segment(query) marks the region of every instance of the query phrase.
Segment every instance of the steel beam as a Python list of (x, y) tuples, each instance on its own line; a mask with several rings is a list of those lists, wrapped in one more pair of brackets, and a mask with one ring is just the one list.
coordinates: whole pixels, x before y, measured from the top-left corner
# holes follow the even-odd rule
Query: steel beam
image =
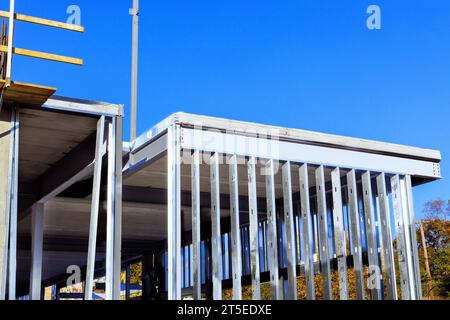
[(295, 243), (295, 227), (292, 194), (291, 162), (286, 162), (282, 168), (283, 189), (284, 207), (284, 216), (286, 227), (286, 251), (288, 274), (288, 292), (286, 300), (297, 300), (297, 281), (296, 266)]
[(348, 291), (347, 266), (347, 257), (345, 237), (342, 198), (341, 173), (339, 168), (333, 169), (331, 174), (332, 182), (333, 208), (333, 212), (335, 244), (335, 250), (337, 257), (338, 264), (339, 284), (340, 300), (348, 300), (349, 296)]
[(181, 174), (180, 159), (181, 155), (180, 144), (181, 139), (179, 126), (174, 123), (169, 128), (167, 142), (168, 143), (167, 150), (168, 172), (167, 177), (168, 229), (167, 227), (168, 259), (168, 300), (181, 300)]
[(379, 208), (379, 218), (381, 225), (382, 251), (384, 266), (384, 272), (386, 276), (386, 281), (385, 281), (387, 292), (387, 300), (397, 300), (397, 287), (396, 282), (395, 267), (392, 238), (390, 216), (390, 212), (389, 201), (386, 184), (386, 178), (384, 173), (382, 173), (377, 176), (377, 185)]
[(230, 197), (231, 231), (232, 266), (233, 290), (233, 300), (242, 300), (242, 288), (241, 284), (242, 270), (242, 251), (241, 247), (240, 224), (239, 194), (238, 183), (238, 175), (237, 156), (233, 155), (230, 159), (229, 169), (230, 171), (229, 177), (230, 181)]
[(312, 216), (310, 206), (309, 181), (308, 172), (308, 164), (302, 164), (299, 171), (300, 187), (301, 213), (302, 225), (301, 242), (303, 246), (305, 271), (307, 300), (315, 300), (314, 266), (314, 264), (312, 252), (314, 248), (313, 246), (312, 225)]
[(252, 282), (252, 294), (253, 300), (261, 300), (260, 277), (259, 245), (259, 230), (258, 213), (257, 202), (256, 179), (256, 159), (252, 157), (248, 161), (247, 165), (248, 181), (249, 207), (249, 220), (250, 228), (249, 226), (250, 246), (251, 274)]
[(316, 170), (315, 174), (316, 178), (317, 209), (318, 213), (319, 241), (319, 251), (321, 271), (323, 287), (323, 294), (324, 300), (332, 300), (331, 274), (330, 273), (330, 253), (328, 237), (328, 221), (326, 201), (326, 193), (325, 184), (324, 167), (320, 165)]
[(355, 170), (351, 170), (347, 175), (348, 203), (349, 207), (350, 219), (351, 234), (352, 238), (353, 254), (353, 258), (355, 278), (356, 296), (357, 300), (364, 300), (365, 293), (364, 286), (364, 273), (362, 255), (362, 243), (361, 230), (360, 217), (358, 207), (358, 199), (357, 190), (356, 175)]
[(220, 188), (219, 165), (220, 161), (218, 153), (214, 153), (210, 159), (211, 194), (211, 217), (212, 227), (211, 231), (212, 267), (213, 297), (214, 300), (222, 300), (222, 279), (220, 267), (222, 264), (222, 249), (221, 240), (220, 217)]
[(192, 241), (193, 257), (192, 261), (193, 273), (193, 296), (194, 300), (201, 300), (201, 283), (200, 260), (200, 246), (201, 242), (200, 231), (201, 220), (200, 211), (200, 151), (194, 151), (192, 155), (191, 175), (192, 183), (191, 191), (192, 203)]
[(367, 245), (369, 265), (369, 280), (372, 300), (383, 300), (382, 291), (383, 286), (381, 277), (382, 277), (377, 240), (377, 223), (375, 217), (375, 211), (373, 202), (373, 198), (371, 178), (371, 173), (367, 171), (362, 174), (362, 183), (363, 191), (364, 207), (366, 226)]
[(275, 194), (274, 160), (269, 160), (266, 164), (265, 168), (266, 180), (267, 215), (268, 223), (268, 239), (270, 262), (270, 272), (271, 294), (273, 300), (281, 300), (279, 277), (278, 250), (277, 223), (277, 216)]
[(41, 286), (42, 272), (43, 241), (44, 225), (44, 205), (38, 203), (33, 206), (32, 211), (32, 226), (31, 231), (32, 237), (31, 256), (32, 258), (30, 276), (30, 300), (41, 300), (42, 296)]
[(113, 300), (121, 300), (121, 271), (122, 261), (121, 263), (122, 255), (122, 202), (122, 186), (123, 154), (122, 156), (123, 148), (123, 116), (118, 116), (114, 118), (115, 128), (115, 148), (114, 152), (115, 162), (114, 189), (115, 187), (114, 208), (114, 251), (114, 261), (113, 265), (114, 269), (113, 288)]
[(139, 0), (133, 0), (133, 7), (130, 11), (130, 15), (132, 15), (133, 24), (132, 41), (132, 58), (131, 91), (131, 122), (130, 131), (131, 141), (134, 141), (136, 138), (137, 128), (136, 130), (137, 122), (137, 112), (138, 90), (138, 58), (139, 36)]
[(104, 145), (105, 117), (103, 116), (98, 120), (97, 129), (94, 172), (91, 206), (90, 224), (89, 231), (89, 240), (86, 272), (85, 293), (85, 300), (92, 300), (95, 265), (95, 261), (97, 240), (98, 218), (99, 212), (100, 192), (101, 184), (102, 162)]

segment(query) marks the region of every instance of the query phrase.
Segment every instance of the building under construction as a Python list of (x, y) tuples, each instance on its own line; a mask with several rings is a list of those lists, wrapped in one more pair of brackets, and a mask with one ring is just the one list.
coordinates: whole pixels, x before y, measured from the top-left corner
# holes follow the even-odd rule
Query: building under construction
[[(242, 299), (245, 288), (251, 290), (253, 299), (349, 299), (353, 290), (357, 299), (417, 300), (422, 297), (413, 202), (413, 187), (441, 179), (439, 151), (272, 126), (180, 113), (173, 114), (133, 141), (122, 142), (123, 109), (121, 105), (56, 96), (57, 89), (14, 81), (13, 56), (20, 55), (82, 65), (81, 59), (33, 51), (14, 47), (14, 23), (34, 23), (82, 33), (82, 27), (15, 13), (13, 0), (9, 12), (0, 11), (0, 17), (5, 18), (1, 39), (0, 184), (0, 299), (43, 299), (45, 288), (52, 288), (51, 299), (222, 299), (227, 298)], [(77, 293), (64, 291), (73, 275), (79, 272), (82, 291)], [(131, 265), (142, 264), (139, 281), (131, 281)], [(306, 297), (298, 296), (298, 281), (305, 287)], [(314, 283), (319, 278), (321, 286), (319, 291)], [(268, 293), (261, 287), (271, 287)]]

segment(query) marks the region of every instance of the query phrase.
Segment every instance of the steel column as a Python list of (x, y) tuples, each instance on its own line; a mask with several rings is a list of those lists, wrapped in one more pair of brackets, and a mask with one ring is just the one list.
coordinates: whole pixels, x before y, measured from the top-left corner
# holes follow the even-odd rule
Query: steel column
[(212, 233), (211, 237), (212, 257), (212, 269), (213, 291), (213, 300), (222, 300), (222, 278), (220, 270), (222, 255), (221, 237), (220, 220), (220, 193), (219, 160), (219, 153), (214, 153), (210, 159), (211, 191), (211, 209)]
[(191, 175), (192, 181), (191, 194), (192, 192), (192, 243), (193, 257), (192, 261), (193, 273), (193, 296), (194, 300), (201, 300), (201, 283), (200, 260), (200, 242), (201, 244), (200, 231), (201, 220), (200, 211), (200, 151), (194, 151), (192, 155)]
[(340, 168), (336, 168), (331, 172), (332, 182), (333, 208), (334, 229), (336, 252), (338, 263), (339, 282), (340, 300), (348, 300), (348, 290), (347, 267), (347, 261), (346, 245), (344, 229), (344, 224), (342, 200), (342, 192), (341, 181)]
[(168, 300), (181, 300), (181, 176), (180, 159), (181, 155), (180, 144), (180, 129), (178, 125), (174, 123), (169, 128), (167, 141), (168, 145), (167, 149), (168, 173), (167, 177), (168, 217), (167, 239), (168, 247)]
[(377, 240), (377, 223), (375, 217), (371, 179), (371, 173), (367, 171), (362, 174), (362, 181), (365, 217), (366, 225), (366, 232), (368, 249), (369, 271), (369, 275), (371, 294), (372, 300), (382, 300), (382, 285), (381, 272)]
[(41, 286), (42, 272), (43, 241), (44, 215), (44, 205), (37, 203), (32, 208), (32, 227), (31, 231), (32, 237), (31, 256), (32, 258), (30, 276), (30, 300), (41, 300), (42, 294)]
[(415, 284), (416, 294), (416, 300), (422, 300), (422, 288), (420, 268), (419, 262), (418, 251), (418, 246), (417, 241), (415, 217), (414, 210), (414, 202), (413, 197), (411, 177), (410, 175), (405, 175), (406, 185), (406, 189), (408, 202), (409, 220), (409, 226), (411, 235), (412, 251), (412, 255)]
[(102, 161), (105, 146), (104, 145), (105, 118), (103, 115), (99, 120), (97, 124), (96, 149), (95, 154), (95, 159), (93, 181), (93, 187), (91, 205), (90, 227), (89, 232), (89, 240), (86, 272), (85, 293), (85, 300), (92, 300), (95, 266), (96, 248), (97, 240), (98, 218), (99, 213), (100, 191), (101, 183)]
[(133, 24), (132, 31), (132, 68), (131, 81), (132, 79), (131, 88), (131, 112), (130, 121), (131, 119), (130, 133), (131, 141), (135, 141), (137, 134), (137, 112), (138, 90), (138, 58), (139, 36), (139, 0), (133, 0), (133, 7), (130, 11), (130, 15), (132, 15)]
[(239, 216), (240, 212), (239, 207), (238, 174), (237, 156), (233, 155), (230, 159), (229, 169), (230, 171), (229, 177), (230, 181), (230, 198), (231, 220), (231, 237), (232, 259), (233, 296), (233, 300), (242, 300), (242, 289), (241, 285), (242, 269), (242, 255), (240, 231), (240, 221)]
[(313, 248), (312, 225), (312, 218), (310, 206), (309, 181), (308, 172), (308, 164), (303, 164), (300, 168), (299, 173), (300, 187), (301, 209), (302, 226), (301, 241), (303, 248), (305, 257), (304, 258), (306, 285), (307, 300), (315, 300), (314, 266), (314, 263), (312, 254)]
[(411, 298), (410, 286), (408, 272), (408, 262), (406, 248), (406, 242), (405, 229), (403, 216), (404, 208), (403, 210), (404, 203), (402, 194), (400, 186), (400, 179), (399, 175), (396, 175), (391, 178), (391, 188), (392, 192), (393, 206), (396, 230), (397, 247), (397, 251), (400, 275), (401, 290), (401, 294), (402, 300), (410, 300)]
[(292, 196), (292, 189), (291, 166), (291, 162), (286, 162), (282, 168), (283, 189), (284, 205), (284, 215), (286, 227), (286, 241), (287, 239), (286, 251), (288, 275), (288, 294), (286, 298), (288, 300), (297, 300), (297, 283), (296, 266), (295, 243), (295, 233), (294, 216)]
[(358, 202), (357, 187), (355, 170), (351, 170), (347, 175), (348, 201), (350, 217), (350, 223), (352, 240), (353, 252), (353, 258), (355, 278), (356, 288), (356, 296), (357, 300), (364, 300), (365, 293), (364, 290), (364, 274), (362, 256), (362, 241), (361, 232), (360, 217), (358, 207)]
[(380, 207), (379, 218), (381, 224), (382, 252), (384, 263), (384, 269), (386, 276), (387, 299), (392, 300), (397, 300), (397, 291), (394, 259), (392, 238), (391, 233), (390, 212), (388, 195), (387, 191), (385, 174), (381, 173), (377, 178), (377, 184), (379, 207)]
[(247, 163), (248, 181), (249, 212), (249, 220), (250, 228), (249, 226), (250, 248), (251, 269), (252, 287), (252, 294), (253, 300), (261, 300), (260, 277), (259, 245), (259, 229), (258, 214), (257, 201), (256, 178), (256, 159), (252, 156)]
[(10, 221), (9, 246), (9, 280), (8, 284), (9, 292), (9, 300), (16, 300), (16, 280), (17, 258), (17, 242), (18, 196), (19, 165), (19, 131), (20, 129), (19, 112), (16, 108), (15, 113), (15, 119), (13, 132), (14, 136), (14, 149), (13, 170), (11, 186), (12, 186), (11, 193)]
[(278, 251), (277, 222), (277, 215), (275, 198), (274, 167), (274, 160), (269, 160), (266, 164), (265, 168), (266, 180), (266, 190), (267, 208), (268, 230), (268, 234), (269, 240), (268, 240), (270, 260), (270, 274), (271, 292), (271, 296), (273, 300), (280, 300), (281, 298), (279, 280)]
[(8, 49), (7, 56), (6, 77), (6, 87), (10, 86), (12, 77), (12, 70), (13, 50), (14, 40), (15, 18), (15, 0), (10, 0), (9, 22), (8, 25), (9, 25), (8, 36)]
[(330, 251), (329, 249), (328, 232), (328, 221), (326, 201), (326, 192), (325, 185), (324, 166), (319, 166), (321, 167), (317, 168), (315, 173), (316, 179), (316, 183), (317, 203), (319, 235), (319, 251), (323, 288), (323, 292), (324, 300), (332, 300), (332, 289), (331, 284), (330, 263), (329, 255)]
[(123, 116), (118, 116), (114, 118), (115, 128), (115, 149), (114, 153), (115, 161), (115, 167), (114, 186), (115, 190), (114, 207), (114, 268), (113, 291), (113, 300), (120, 300), (121, 296), (121, 270), (122, 262), (121, 264), (122, 252), (122, 188), (123, 152)]

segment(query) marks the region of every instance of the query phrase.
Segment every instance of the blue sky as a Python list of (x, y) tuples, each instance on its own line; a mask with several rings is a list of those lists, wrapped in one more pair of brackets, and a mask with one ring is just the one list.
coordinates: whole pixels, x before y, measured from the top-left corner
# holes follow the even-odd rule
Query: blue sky
[[(422, 1), (342, 0), (248, 1), (177, 1), (173, 0), (157, 1), (143, 0), (141, 6), (139, 124), (139, 134), (173, 112), (183, 111), (385, 141), (441, 150), (444, 158), (442, 168), (443, 175), (448, 177), (450, 144), (448, 132), (450, 115), (450, 3), (446, 0)], [(125, 104), (128, 112), (130, 87), (131, 17), (127, 14), (132, 1), (90, 1), (86, 0), (30, 1), (17, 0), (16, 12), (66, 21), (66, 8), (73, 3), (82, 9), (82, 23), (86, 28), (84, 35), (25, 24), (17, 24), (15, 46), (82, 57), (86, 66), (79, 67), (18, 57), (14, 60), (13, 79), (58, 87), (58, 94)], [(416, 210), (420, 211), (426, 201), (437, 198), (450, 199), (450, 180), (445, 179), (416, 189)], [(366, 9), (371, 4), (379, 5), (382, 11), (382, 30), (371, 31), (366, 28)], [(0, 8), (7, 9), (6, 0)], [(125, 138), (129, 131), (126, 123)]]

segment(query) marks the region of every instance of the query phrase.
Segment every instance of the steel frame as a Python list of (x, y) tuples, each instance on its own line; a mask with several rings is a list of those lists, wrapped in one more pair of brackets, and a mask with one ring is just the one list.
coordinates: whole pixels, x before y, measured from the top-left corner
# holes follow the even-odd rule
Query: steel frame
[[(408, 158), (398, 158), (377, 154), (364, 154), (360, 151), (340, 150), (317, 146), (303, 145), (293, 142), (281, 141), (283, 151), (278, 158), (272, 158), (267, 152), (250, 148), (249, 152), (244, 152), (243, 143), (257, 143), (258, 138), (206, 130), (201, 133), (209, 137), (220, 136), (219, 142), (205, 146), (192, 135), (196, 130), (174, 121), (165, 132), (163, 124), (146, 136), (148, 142), (141, 138), (138, 143), (131, 147), (131, 153), (138, 156), (139, 161), (131, 162), (125, 170), (133, 172), (157, 158), (166, 151), (160, 147), (156, 153), (151, 146), (157, 146), (166, 140), (169, 169), (168, 173), (169, 225), (168, 244), (169, 254), (169, 299), (180, 299), (182, 294), (176, 292), (178, 277), (172, 272), (182, 266), (176, 255), (178, 249), (175, 240), (180, 238), (176, 220), (180, 209), (175, 207), (180, 194), (179, 177), (180, 164), (176, 161), (183, 150), (193, 150), (192, 181), (193, 227), (199, 214), (198, 201), (199, 197), (198, 176), (199, 154), (204, 152), (212, 154), (210, 161), (212, 238), (212, 261), (213, 299), (222, 299), (222, 252), (220, 225), (220, 192), (219, 177), (220, 155), (229, 159), (229, 172), (231, 219), (231, 256), (233, 287), (233, 299), (242, 298), (241, 283), (242, 269), (239, 222), (238, 181), (237, 175), (238, 157), (248, 157), (246, 161), (248, 177), (250, 237), (250, 257), (253, 299), (259, 299), (259, 263), (258, 210), (256, 204), (256, 159), (264, 160), (268, 227), (268, 248), (267, 253), (270, 257), (271, 299), (281, 299), (279, 278), (277, 226), (274, 161), (281, 161), (284, 210), (284, 220), (286, 224), (287, 290), (286, 299), (297, 299), (296, 280), (298, 264), (296, 260), (296, 233), (291, 171), (298, 166), (300, 181), (301, 241), (303, 248), (308, 299), (315, 300), (313, 252), (313, 229), (310, 202), (316, 196), (318, 217), (320, 268), (323, 281), (324, 299), (331, 300), (331, 265), (332, 251), (329, 236), (328, 209), (332, 210), (333, 227), (339, 276), (340, 299), (348, 300), (347, 258), (350, 253), (353, 257), (357, 299), (364, 300), (364, 276), (362, 227), (367, 238), (369, 265), (378, 267), (379, 273), (373, 271), (371, 299), (383, 299), (383, 284), (381, 278), (381, 266), (386, 273), (387, 299), (397, 299), (390, 221), (389, 190), (386, 185), (387, 177), (392, 183), (391, 188), (399, 247), (400, 275), (407, 285), (402, 285), (402, 298), (420, 299), (417, 286), (419, 281), (414, 272), (416, 259), (414, 249), (415, 240), (412, 235), (413, 223), (411, 174), (438, 178), (439, 174), (430, 172), (430, 162)], [(348, 206), (348, 223), (351, 234), (351, 253), (346, 252), (343, 207)], [(311, 195), (308, 176), (312, 169), (315, 173), (315, 195)], [(194, 297), (201, 298), (201, 287), (197, 279), (194, 288)], [(360, 198), (363, 204), (365, 222), (360, 221)], [(332, 194), (333, 206), (328, 204), (326, 199), (328, 191)], [(383, 267), (380, 261), (380, 250), (383, 255)], [(350, 159), (354, 152), (359, 153), (356, 158)], [(331, 181), (331, 187), (327, 187), (326, 181)], [(195, 227), (193, 239), (199, 230)], [(235, 144), (226, 144), (232, 140)], [(343, 197), (342, 190), (346, 191)]]

